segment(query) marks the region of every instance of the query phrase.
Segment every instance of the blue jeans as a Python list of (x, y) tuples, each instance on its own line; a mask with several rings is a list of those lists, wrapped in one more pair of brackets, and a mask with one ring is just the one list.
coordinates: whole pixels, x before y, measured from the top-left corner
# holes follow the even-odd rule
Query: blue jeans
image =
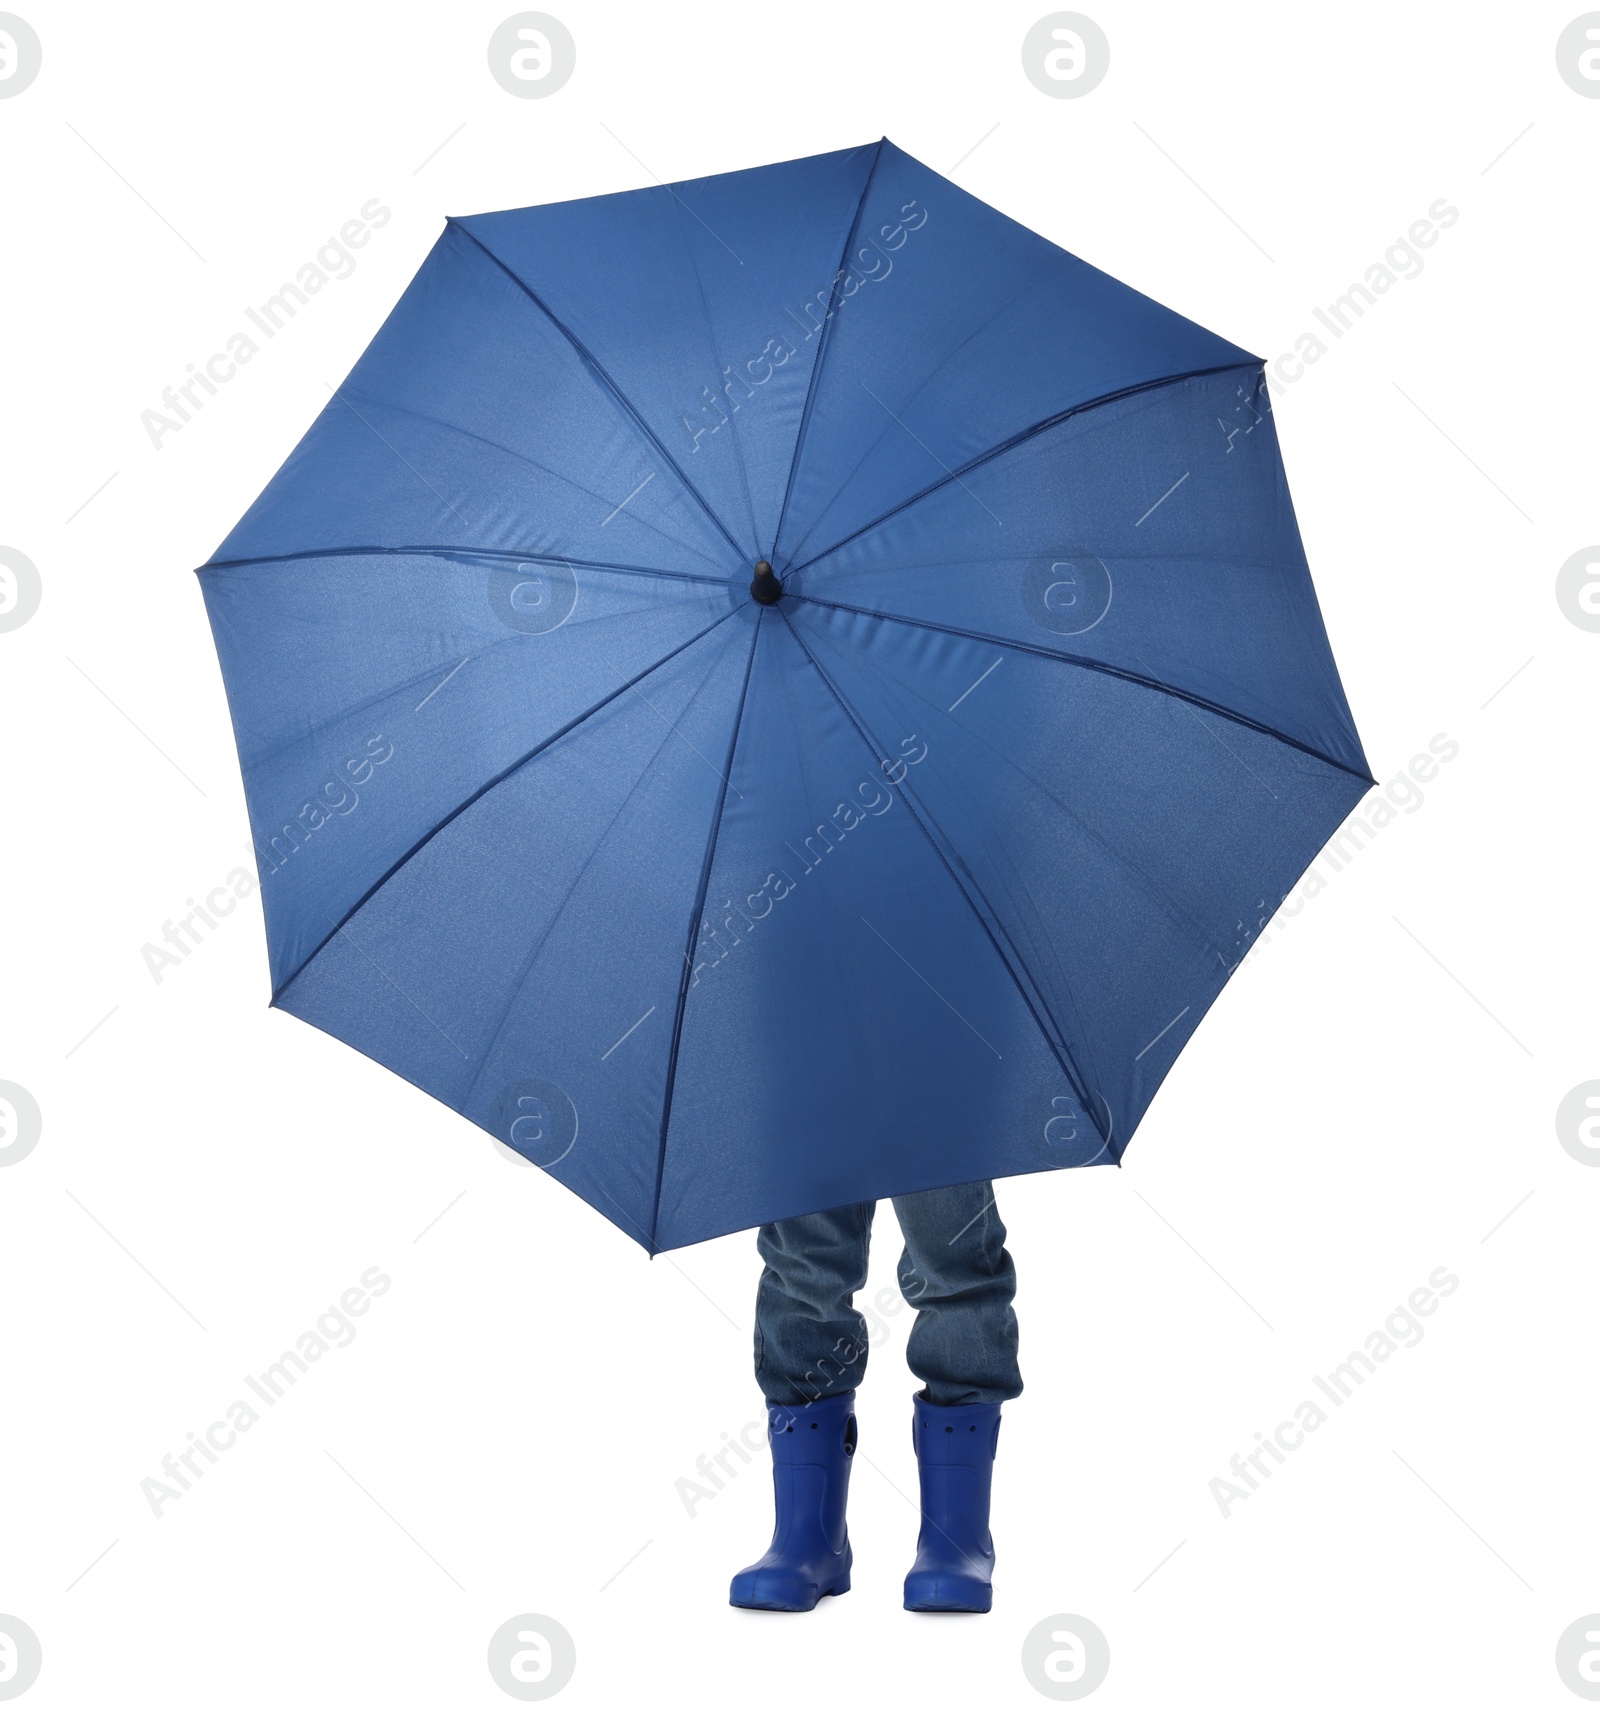
[[(1023, 1388), (1017, 1361), (1018, 1329), (1012, 1306), (1016, 1279), (990, 1182), (981, 1182), (894, 1198), (892, 1203), (905, 1242), (898, 1273), (901, 1294), (917, 1311), (907, 1347), (907, 1363), (924, 1384), (919, 1396), (938, 1406), (995, 1403), (1015, 1398)], [(870, 1342), (867, 1320), (853, 1305), (853, 1295), (865, 1285), (875, 1203), (863, 1203), (765, 1225), (758, 1232), (758, 1248), (765, 1264), (758, 1288), (755, 1336), (755, 1374), (769, 1405), (796, 1407), (855, 1389), (865, 1372)]]

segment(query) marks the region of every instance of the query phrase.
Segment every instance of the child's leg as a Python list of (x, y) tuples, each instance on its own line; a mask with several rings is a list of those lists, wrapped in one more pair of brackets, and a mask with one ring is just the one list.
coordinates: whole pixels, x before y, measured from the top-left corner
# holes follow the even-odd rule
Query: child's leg
[(989, 1182), (982, 1182), (894, 1199), (905, 1242), (899, 1286), (918, 1314), (907, 1344), (907, 1361), (924, 1385), (913, 1401), (913, 1439), (917, 1451), (922, 1522), (915, 1561), (905, 1581), (904, 1605), (910, 1611), (987, 1612), (991, 1607), (994, 1546), (989, 1527), (991, 1483), (1003, 1401), (1016, 1397), (1023, 1387), (1017, 1364), (1017, 1326), (1012, 1304), (1016, 1280)]
[(936, 1406), (996, 1404), (1019, 1396), (1023, 1385), (1017, 1360), (1018, 1328), (1012, 1305), (1016, 1282), (1013, 1262), (1004, 1247), (1005, 1233), (988, 1181), (894, 1198), (895, 1212), (905, 1240), (899, 1273), (901, 1292), (918, 1313), (908, 1341), (907, 1362), (923, 1383), (922, 1397)]
[(798, 1406), (853, 1391), (864, 1373), (868, 1351), (866, 1319), (851, 1306), (851, 1295), (865, 1285), (874, 1204), (850, 1205), (761, 1227), (757, 1246), (766, 1265), (758, 1285), (755, 1334), (755, 1376), (769, 1405)]

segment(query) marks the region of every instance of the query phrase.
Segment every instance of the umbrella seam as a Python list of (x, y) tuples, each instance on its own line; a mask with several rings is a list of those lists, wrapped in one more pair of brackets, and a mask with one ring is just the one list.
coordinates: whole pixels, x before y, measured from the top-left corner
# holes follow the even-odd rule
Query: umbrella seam
[[(903, 779), (899, 785), (911, 817), (937, 856), (985, 934), (1029, 1012), (1049, 1050), (1063, 1072), (1108, 1151), (1114, 1150), (1110, 1137), (1093, 1114), (1086, 1081), (1077, 1068), (1063, 1038), (1059, 1047), (1039, 1014), (1050, 1015), (1041, 995), (1037, 1007), (1001, 944), (996, 931), (964, 885), (950, 859), (918, 813), (912, 793)], [(789, 631), (876, 761), (881, 748), (873, 742), (866, 729), (787, 616), (783, 615)], [(974, 879), (972, 887), (982, 895)]]
[(421, 544), (388, 547), (367, 545), (311, 549), (294, 552), (209, 561), (194, 570), (197, 576), (216, 570), (236, 569), (306, 559), (340, 557), (420, 556), (447, 559), (469, 556), (562, 565), (572, 568), (676, 580), (718, 586), (728, 582), (725, 577), (594, 561), (568, 555), (467, 546), (455, 547), (437, 544)]
[[(1033, 280), (1018, 288), (1009, 299), (996, 307), (984, 323), (971, 329), (952, 346), (922, 378), (908, 396), (899, 402), (901, 411), (907, 411), (952, 359), (988, 329), (1000, 315), (1028, 292), (1040, 290), (1041, 281)], [(888, 413), (878, 435), (861, 454), (811, 526), (795, 545), (794, 554), (798, 555), (838, 496), (855, 478), (871, 456), (897, 426), (904, 431), (905, 425), (895, 413)]]
[(693, 970), (693, 950), (700, 928), (745, 709), (764, 608), (757, 614), (715, 813), (706, 848), (684, 952), (684, 967), (680, 976), (666, 1075), (649, 1239), (650, 1254), (656, 1253), (660, 1202), (664, 1181), (664, 1170), (680, 1046), (690, 980)]
[(702, 509), (742, 563), (745, 556), (723, 521), (695, 486), (615, 380), (572, 330), (563, 323), (537, 293), (460, 221), (450, 218), (446, 224), (459, 230), (526, 295), (562, 335), (627, 418), (667, 464), (683, 489)]
[(1215, 714), (1245, 728), (1260, 733), (1371, 786), (1378, 784), (1373, 778), (1268, 725), (1162, 681), (1110, 663), (1047, 649), (1028, 643), (902, 615), (892, 614), (797, 593), (792, 599), (876, 620), (931, 630), (1004, 649), (1013, 649), (1084, 669), (1152, 690)]
[(813, 413), (817, 390), (837, 311), (835, 300), (860, 224), (861, 218), (881, 157), (885, 136), (877, 143), (846, 237), (839, 264), (830, 286), (829, 304), (808, 382), (806, 397), (786, 480), (784, 496), (774, 534), (770, 557), (776, 558), (793, 491), (796, 476)]
[[(657, 747), (620, 803), (548, 920), (524, 963), (494, 1031), (489, 1037), (465, 1094), (461, 1111), (471, 1101), (494, 1053), (535, 966), (588, 871), (673, 737), (680, 736), (676, 722), (666, 722), (666, 729)], [(686, 721), (716, 670), (717, 660), (713, 658), (701, 680), (696, 686), (678, 717), (678, 721)]]
[(736, 607), (598, 701), (472, 793), (411, 846), (390, 868), (359, 897), (327, 934), (273, 992), (270, 1003), (274, 1004), (355, 916), (417, 853), (472, 805), (623, 694), (709, 634), (740, 610)]
[[(699, 269), (683, 221), (683, 212), (687, 205), (674, 195), (673, 200), (677, 226), (685, 254), (694, 277), (709, 349), (721, 381), (722, 366), (711, 315)], [(759, 556), (759, 533), (744, 453), (737, 422), (737, 405), (728, 413), (728, 424), (737, 459), (742, 490), (752, 531), (751, 544)]]
[(1015, 448), (1082, 413), (1150, 390), (1179, 385), (1187, 381), (1241, 369), (1261, 370), (1262, 364), (1253, 360), (1248, 363), (1232, 363), (1217, 365), (1148, 380), (1098, 396), (1062, 411), (1027, 427), (947, 473), (944, 477), (909, 497), (799, 565), (789, 565), (784, 568), (785, 575), (798, 574), (881, 526), (906, 509)]
[[(1012, 758), (970, 726), (962, 726), (964, 731), (994, 757), (998, 765), (1010, 769), (1043, 795), (1094, 844), (1169, 921), (1207, 955), (1220, 955), (1220, 950), (1204, 927), (1178, 900), (1170, 896), (1127, 855), (1115, 843), (1019, 761)], [(894, 673), (882, 674), (931, 713), (940, 713), (939, 705)]]
[[(438, 674), (451, 666), (451, 659), (447, 657), (396, 682), (390, 683), (358, 701), (338, 708), (325, 719), (306, 725), (286, 739), (263, 751), (240, 755), (241, 768), (254, 772), (275, 763), (299, 747), (313, 742), (342, 723), (350, 721), (390, 699), (416, 690), (436, 679)], [(524, 639), (520, 633), (513, 633), (490, 643), (475, 655), (468, 655), (458, 663), (457, 670), (469, 662), (482, 660), (498, 649)]]
[[(451, 664), (453, 654), (399, 681), (389, 683), (355, 703), (341, 707), (325, 719), (308, 726), (267, 750), (251, 753), (247, 760), (241, 749), (241, 766), (256, 770), (278, 761), (296, 748), (307, 744), (344, 722), (380, 705), (389, 699), (427, 684)], [(503, 648), (530, 641), (526, 633), (510, 632), (456, 662), (455, 670), (486, 660)], [(653, 615), (660, 610), (650, 607), (638, 607), (620, 613), (571, 618), (564, 626), (569, 636), (586, 625), (634, 619), (643, 614)]]
[[(358, 397), (368, 406), (435, 426), (475, 444), (486, 447), (516, 462), (539, 472), (603, 505), (610, 505), (610, 497), (599, 494), (574, 478), (531, 456), (433, 413), (367, 393), (346, 385), (334, 397), (359, 417), (350, 401)], [(716, 565), (715, 559), (694, 543), (684, 540), (639, 514), (633, 514), (633, 521), (677, 548)], [(360, 418), (367, 427), (377, 432), (364, 418)]]

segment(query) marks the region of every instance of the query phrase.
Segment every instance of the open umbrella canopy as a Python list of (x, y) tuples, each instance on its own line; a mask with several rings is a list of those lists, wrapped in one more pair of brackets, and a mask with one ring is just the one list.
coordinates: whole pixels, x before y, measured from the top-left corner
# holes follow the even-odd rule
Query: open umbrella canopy
[(200, 575), (231, 707), (262, 883), (275, 1003), (389, 1067), (533, 1160), (653, 1252), (803, 1212), (958, 1182), (1118, 1160), (1172, 1062), (1268, 917), (1372, 781), (1325, 636), (1285, 481), (1258, 359), (1126, 287), (978, 201), (888, 143), (618, 195), (452, 220), (344, 385)]

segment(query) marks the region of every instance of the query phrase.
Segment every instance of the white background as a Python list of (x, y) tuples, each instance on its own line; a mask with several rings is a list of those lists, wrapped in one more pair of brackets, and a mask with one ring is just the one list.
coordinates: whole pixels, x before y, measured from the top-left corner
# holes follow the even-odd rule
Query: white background
[[(1084, 2), (1111, 42), (1110, 75), (1083, 99), (1050, 100), (1023, 77), (1019, 48), (1045, 6), (550, 3), (577, 40), (577, 74), (549, 100), (514, 100), (489, 78), (484, 48), (510, 6), (17, 4), (45, 46), (39, 80), (0, 108), (5, 373), (0, 538), (40, 567), (42, 607), (0, 643), (7, 816), (1, 1073), (38, 1098), (44, 1138), (0, 1178), (0, 1607), (38, 1632), (45, 1659), (29, 1708), (499, 1708), (487, 1639), (512, 1614), (548, 1613), (577, 1640), (569, 1708), (791, 1704), (1035, 1708), (1021, 1641), (1048, 1614), (1085, 1614), (1111, 1641), (1098, 1707), (1564, 1709), (1556, 1638), (1599, 1604), (1594, 1312), (1600, 1179), (1557, 1143), (1557, 1102), (1599, 1072), (1594, 895), (1597, 635), (1568, 622), (1554, 598), (1557, 567), (1599, 535), (1594, 477), (1593, 189), (1600, 110), (1556, 75), (1566, 5), (1302, 8)], [(266, 1004), (268, 971), (254, 898), (158, 985), (140, 950), (246, 858), (247, 825), (222, 688), (192, 567), (203, 563), (322, 406), (452, 215), (588, 195), (858, 144), (883, 134), (1012, 216), (1250, 350), (1275, 357), (1441, 196), (1461, 219), (1277, 404), (1279, 432), (1328, 627), (1375, 774), (1386, 782), (1442, 732), (1460, 755), (1239, 972), (1157, 1098), (1124, 1167), (1004, 1183), (1028, 1391), (1007, 1410), (996, 1480), (997, 1599), (987, 1619), (910, 1617), (898, 1605), (916, 1531), (903, 1313), (888, 1318), (860, 1399), (855, 1591), (802, 1619), (730, 1611), (726, 1578), (765, 1546), (771, 1494), (760, 1462), (689, 1516), (674, 1484), (762, 1410), (749, 1368), (755, 1247), (744, 1233), (654, 1261), (566, 1191), (388, 1073)], [(141, 416), (372, 196), (394, 210), (348, 279), (332, 284), (183, 430), (152, 449)], [(139, 1489), (369, 1266), (394, 1281), (358, 1329), (158, 1520)], [(1462, 1282), (1425, 1328), (1227, 1519), (1207, 1489), (1438, 1266)], [(891, 1283), (898, 1246), (887, 1208), (870, 1290)]]

